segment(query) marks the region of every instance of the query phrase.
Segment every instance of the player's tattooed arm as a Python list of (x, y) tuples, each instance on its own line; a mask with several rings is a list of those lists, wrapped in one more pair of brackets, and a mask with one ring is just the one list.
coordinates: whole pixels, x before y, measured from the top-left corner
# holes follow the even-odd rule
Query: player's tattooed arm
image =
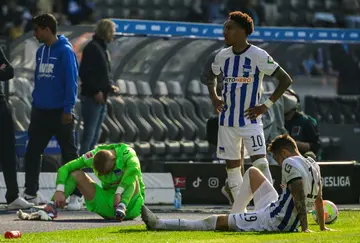
[(279, 99), (292, 83), (293, 82), (291, 78), (287, 72), (282, 68), (279, 66), (276, 70), (273, 75), (279, 82), (278, 85), (273, 93), (270, 97), (269, 99), (274, 103)]
[(326, 226), (325, 228), (324, 210), (323, 206), (322, 189), (322, 184), (320, 180), (320, 182), (319, 189), (317, 197), (315, 201), (315, 208), (318, 220), (318, 223), (321, 230), (327, 230)]
[(300, 222), (302, 229), (303, 232), (308, 230), (308, 225), (306, 207), (305, 193), (304, 192), (303, 182), (301, 178), (297, 178), (292, 180), (288, 183), (294, 202), (294, 205), (297, 211)]

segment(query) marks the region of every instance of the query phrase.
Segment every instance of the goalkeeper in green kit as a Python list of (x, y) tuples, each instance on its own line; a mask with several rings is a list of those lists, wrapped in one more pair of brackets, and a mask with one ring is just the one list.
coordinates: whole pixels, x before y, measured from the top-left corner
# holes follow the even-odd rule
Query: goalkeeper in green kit
[[(88, 152), (79, 158), (64, 165), (58, 170), (56, 184), (56, 191), (51, 202), (43, 206), (33, 207), (32, 211), (36, 211), (29, 214), (20, 210), (16, 213), (20, 219), (37, 220), (51, 220), (57, 217), (57, 208), (64, 208), (66, 199), (74, 190), (77, 187), (84, 196), (87, 209), (92, 212), (97, 213), (105, 219), (116, 219), (120, 220), (137, 218), (141, 213), (141, 208), (144, 203), (145, 197), (145, 188), (140, 167), (140, 163), (135, 151), (126, 144), (111, 144), (109, 145), (100, 145), (95, 149)], [(101, 187), (94, 182), (82, 169), (91, 167), (101, 182)]]

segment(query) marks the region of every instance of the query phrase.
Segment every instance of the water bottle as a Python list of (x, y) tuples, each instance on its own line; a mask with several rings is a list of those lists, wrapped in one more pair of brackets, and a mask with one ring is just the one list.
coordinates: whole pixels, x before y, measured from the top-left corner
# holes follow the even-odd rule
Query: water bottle
[(180, 209), (182, 204), (182, 196), (179, 188), (176, 188), (175, 191), (174, 202), (174, 206), (176, 209)]

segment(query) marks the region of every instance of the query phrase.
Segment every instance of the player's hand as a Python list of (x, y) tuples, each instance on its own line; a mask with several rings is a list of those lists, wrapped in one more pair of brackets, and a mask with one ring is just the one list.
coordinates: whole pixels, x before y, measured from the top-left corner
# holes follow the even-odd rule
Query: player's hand
[(124, 204), (122, 203), (118, 204), (118, 205), (115, 210), (115, 216), (117, 220), (123, 221), (126, 215), (126, 208)]
[(219, 115), (222, 111), (224, 106), (224, 102), (219, 96), (215, 95), (211, 97), (212, 104), (215, 106), (216, 110), (216, 111)]
[(62, 124), (69, 124), (71, 123), (73, 118), (71, 112), (70, 114), (64, 113), (63, 113), (61, 118)]
[(95, 99), (98, 104), (104, 104), (105, 102), (105, 100), (104, 95), (102, 91), (100, 91), (95, 95)]
[(120, 203), (121, 199), (121, 195), (119, 194), (115, 194), (114, 201), (114, 205), (113, 203), (114, 207), (115, 209)]
[(265, 113), (268, 109), (268, 107), (264, 104), (260, 105), (258, 105), (254, 107), (250, 108), (245, 111), (245, 115), (247, 119), (253, 120), (255, 119), (259, 116)]
[(59, 208), (63, 208), (65, 205), (66, 200), (64, 192), (60, 191), (56, 191), (54, 195), (54, 202), (56, 207)]

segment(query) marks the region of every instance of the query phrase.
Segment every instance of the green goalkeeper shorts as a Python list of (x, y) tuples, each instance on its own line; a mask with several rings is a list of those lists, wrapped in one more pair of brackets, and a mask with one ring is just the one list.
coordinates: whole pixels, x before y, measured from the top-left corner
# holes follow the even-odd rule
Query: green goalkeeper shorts
[[(114, 200), (115, 194), (116, 189), (105, 190), (101, 187), (98, 184), (94, 183), (96, 190), (95, 197), (91, 200), (85, 200), (86, 208), (91, 212), (96, 213), (105, 219), (113, 219), (115, 216)], [(140, 193), (136, 193), (130, 201), (126, 209), (126, 214), (125, 219), (133, 219), (141, 215), (141, 208), (144, 203), (144, 199)]]

